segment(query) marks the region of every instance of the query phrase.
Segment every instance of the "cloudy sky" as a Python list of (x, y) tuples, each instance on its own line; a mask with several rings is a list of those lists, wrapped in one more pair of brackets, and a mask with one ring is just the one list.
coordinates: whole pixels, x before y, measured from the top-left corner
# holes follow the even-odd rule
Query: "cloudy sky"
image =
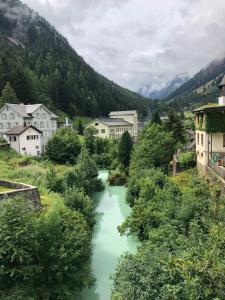
[(133, 90), (137, 90), (147, 84), (151, 85), (152, 89), (162, 86), (168, 80), (173, 78), (176, 74), (185, 73), (192, 75), (211, 61), (225, 55), (225, 44), (224, 40), (225, 26), (225, 0), (220, 0), (22, 0), (53, 24), (69, 41), (79, 54), (93, 67), (99, 72), (114, 81)]

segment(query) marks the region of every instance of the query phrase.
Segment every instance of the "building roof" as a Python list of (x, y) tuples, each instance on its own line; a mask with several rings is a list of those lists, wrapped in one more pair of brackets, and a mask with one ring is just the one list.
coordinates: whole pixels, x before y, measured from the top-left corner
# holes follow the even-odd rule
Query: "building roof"
[(224, 75), (221, 82), (218, 86), (218, 87), (225, 86), (225, 75)]
[(213, 103), (205, 105), (193, 110), (193, 113), (202, 112), (218, 111), (223, 111), (225, 110), (225, 106), (224, 105), (220, 105), (215, 103), (211, 104)]
[(132, 126), (132, 124), (128, 122), (123, 120), (124, 119), (114, 118), (99, 118), (95, 120), (103, 123), (108, 126)]
[(136, 110), (132, 110), (130, 111), (113, 111), (109, 113), (109, 116), (116, 115), (130, 115), (138, 112)]
[(6, 105), (10, 107), (13, 110), (19, 114), (26, 118), (31, 118), (33, 113), (42, 106), (44, 107), (46, 111), (50, 113), (51, 118), (58, 118), (55, 114), (50, 111), (42, 104), (25, 105), (23, 104), (14, 104), (6, 103)]
[(38, 132), (41, 133), (43, 132), (41, 131), (35, 127), (31, 125), (28, 126), (15, 126), (6, 132), (6, 135), (20, 135), (27, 130), (27, 129), (32, 128)]

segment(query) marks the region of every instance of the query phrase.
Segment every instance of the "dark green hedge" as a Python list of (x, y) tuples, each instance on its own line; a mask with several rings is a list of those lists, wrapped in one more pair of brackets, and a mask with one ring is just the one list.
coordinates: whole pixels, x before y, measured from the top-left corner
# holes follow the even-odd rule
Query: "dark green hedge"
[(211, 113), (207, 113), (205, 123), (205, 128), (206, 132), (218, 133), (219, 132), (225, 132), (225, 113), (221, 112), (209, 112)]

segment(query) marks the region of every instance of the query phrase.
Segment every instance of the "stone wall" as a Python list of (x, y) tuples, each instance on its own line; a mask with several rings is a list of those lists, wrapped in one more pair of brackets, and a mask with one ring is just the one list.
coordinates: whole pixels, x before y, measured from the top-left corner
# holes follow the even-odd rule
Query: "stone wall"
[(0, 202), (11, 198), (22, 197), (28, 200), (31, 207), (37, 210), (42, 208), (41, 207), (40, 195), (37, 188), (33, 186), (27, 185), (22, 183), (18, 183), (4, 180), (0, 180), (0, 186), (1, 186), (12, 189), (10, 191), (2, 192), (0, 192)]

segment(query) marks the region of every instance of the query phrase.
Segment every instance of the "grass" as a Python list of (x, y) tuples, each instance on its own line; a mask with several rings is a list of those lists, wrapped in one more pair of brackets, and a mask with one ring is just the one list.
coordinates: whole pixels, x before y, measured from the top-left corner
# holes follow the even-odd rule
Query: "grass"
[(177, 173), (175, 177), (171, 177), (170, 180), (172, 180), (180, 188), (182, 192), (186, 192), (188, 191), (190, 187), (189, 188), (189, 183), (193, 177), (197, 176), (197, 172), (195, 168), (194, 168), (178, 173)]
[(16, 189), (9, 188), (4, 186), (0, 186), (0, 194), (2, 192), (6, 192), (11, 191)]
[[(70, 166), (54, 164), (48, 161), (42, 160), (37, 160), (31, 157), (20, 156), (15, 152), (11, 150), (0, 150), (0, 178), (2, 179), (14, 181), (32, 185), (38, 187), (41, 196), (41, 200), (44, 208), (48, 208), (52, 206), (59, 205), (63, 205), (63, 199), (59, 194), (53, 193), (47, 189), (46, 182), (46, 175), (49, 169), (52, 168), (55, 170), (57, 174), (62, 176), (71, 168)], [(26, 161), (28, 166), (22, 167), (20, 163), (25, 161)], [(0, 187), (0, 192), (8, 190), (6, 187)]]

